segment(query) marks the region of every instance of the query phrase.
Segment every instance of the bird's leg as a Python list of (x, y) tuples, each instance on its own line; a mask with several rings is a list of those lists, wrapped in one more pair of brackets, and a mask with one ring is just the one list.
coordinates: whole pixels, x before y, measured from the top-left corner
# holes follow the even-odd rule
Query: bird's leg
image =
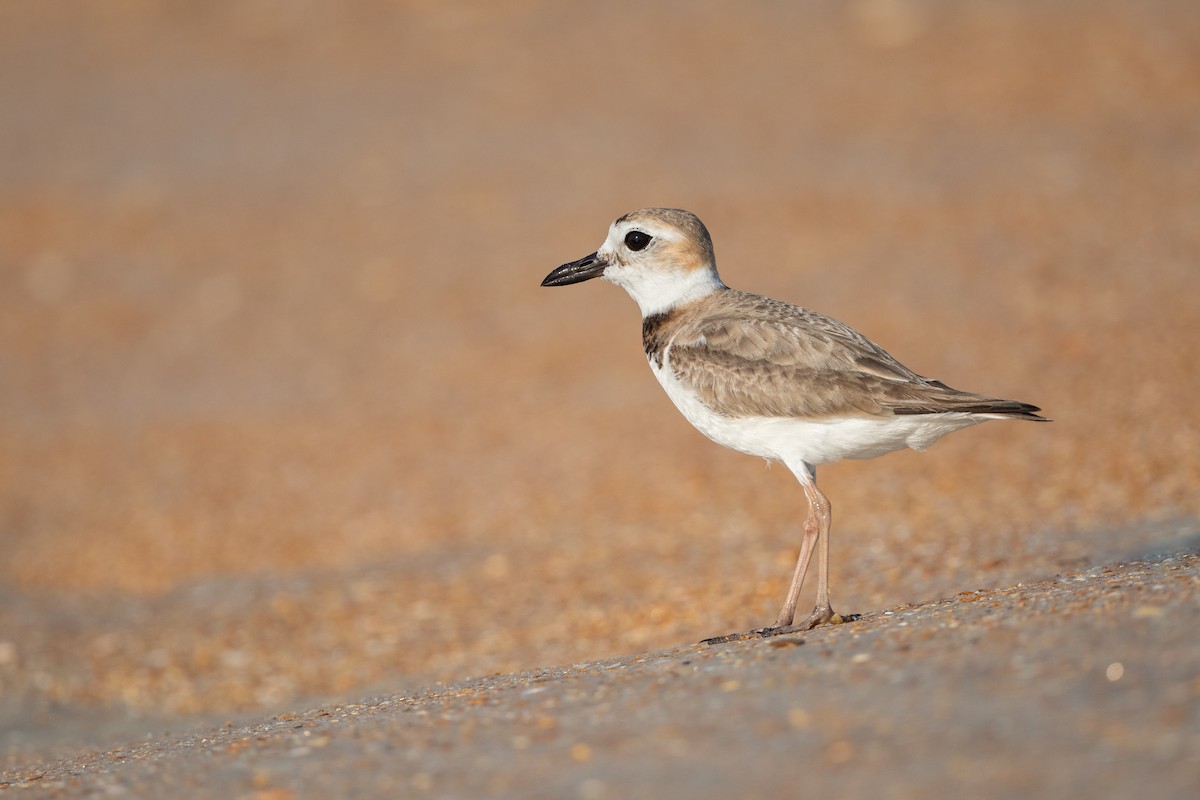
[[(829, 536), (831, 525), (831, 503), (816, 485), (815, 468), (806, 464), (799, 469), (793, 469), (804, 490), (809, 504), (809, 512), (806, 520), (804, 538), (795, 574), (784, 605), (775, 626), (764, 630), (763, 635), (773, 635), (805, 631), (830, 621), (836, 616), (830, 604), (828, 575), (829, 559)], [(799, 623), (793, 624), (795, 609), (813, 548), (814, 543), (818, 545), (818, 582), (816, 604), (811, 614)]]
[[(803, 463), (799, 469), (793, 469), (805, 492), (809, 507), (800, 554), (787, 597), (774, 626), (749, 632), (704, 639), (701, 644), (713, 644), (806, 631), (828, 622), (841, 620), (831, 608), (828, 589), (829, 535), (831, 524), (831, 505), (827, 497), (818, 489), (815, 479), (815, 468)], [(814, 549), (818, 544), (818, 582), (816, 604), (811, 614), (799, 623), (793, 624), (799, 596)]]
[(810, 501), (808, 514), (805, 521), (803, 538), (800, 552), (796, 565), (792, 581), (787, 594), (786, 599), (773, 628), (782, 628), (792, 625), (794, 618), (799, 596), (803, 585), (815, 545), (820, 537), (819, 530), (819, 522), (815, 507)]

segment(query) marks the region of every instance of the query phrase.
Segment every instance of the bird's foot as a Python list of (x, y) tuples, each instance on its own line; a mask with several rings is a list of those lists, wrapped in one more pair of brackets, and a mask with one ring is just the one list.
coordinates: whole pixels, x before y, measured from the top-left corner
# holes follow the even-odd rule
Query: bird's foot
[(736, 633), (702, 640), (700, 644), (709, 645), (763, 638), (796, 633), (807, 631), (824, 624), (836, 625), (857, 620), (862, 616), (858, 614), (842, 615), (835, 613), (830, 606), (814, 608), (813, 612), (805, 619), (798, 624), (778, 625), (741, 633)]
[(824, 624), (841, 624), (845, 619), (835, 612), (828, 603), (815, 607), (808, 617), (798, 623), (792, 624), (781, 624), (777, 622), (776, 626), (768, 629), (764, 636), (781, 635), (807, 631)]

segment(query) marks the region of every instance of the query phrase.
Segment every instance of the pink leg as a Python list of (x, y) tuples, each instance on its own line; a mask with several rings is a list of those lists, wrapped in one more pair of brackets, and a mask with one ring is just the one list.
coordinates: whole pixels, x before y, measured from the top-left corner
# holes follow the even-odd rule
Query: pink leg
[[(798, 469), (793, 469), (805, 492), (809, 504), (809, 508), (801, 550), (793, 580), (775, 626), (764, 631), (764, 635), (770, 635), (808, 630), (831, 620), (835, 615), (830, 604), (828, 575), (829, 555), (829, 536), (831, 525), (831, 505), (828, 499), (816, 486), (815, 468), (803, 463)], [(812, 554), (814, 544), (818, 545), (818, 582), (816, 604), (812, 613), (804, 620), (797, 624), (792, 624), (798, 599)]]
[(815, 506), (809, 500), (809, 511), (805, 521), (803, 538), (800, 552), (785, 602), (773, 627), (780, 628), (792, 625), (794, 618), (799, 596), (807, 573), (814, 547), (820, 538), (819, 529), (819, 521)]
[[(802, 463), (798, 469), (793, 469), (805, 492), (809, 507), (800, 554), (786, 599), (774, 626), (745, 634), (734, 634), (704, 640), (705, 645), (809, 630), (835, 618), (829, 599), (828, 563), (829, 559), (829, 533), (831, 525), (831, 503), (817, 487), (815, 477), (815, 467)], [(814, 550), (818, 553), (818, 582), (816, 604), (811, 614), (799, 623), (793, 624), (797, 603)]]

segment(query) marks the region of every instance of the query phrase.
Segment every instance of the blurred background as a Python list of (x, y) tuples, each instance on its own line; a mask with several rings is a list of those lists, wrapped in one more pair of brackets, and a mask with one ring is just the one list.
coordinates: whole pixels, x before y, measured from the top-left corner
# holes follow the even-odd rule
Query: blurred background
[(1054, 425), (991, 424), (948, 438), (930, 452), (823, 468), (819, 478), (834, 507), (832, 592), (838, 610), (857, 613), (1020, 581), (1191, 541), (1200, 527), (1200, 6), (1190, 2), (605, 2), (79, 2), (0, 4), (0, 734), (9, 757), (124, 721), (259, 712), (324, 698), (665, 647), (771, 622), (790, 576), (806, 507), (794, 477), (709, 443), (678, 415), (644, 364), (637, 308), (619, 288), (597, 282), (553, 291), (537, 284), (551, 268), (595, 250), (612, 218), (639, 206), (684, 206), (708, 223), (726, 282), (812, 307), (861, 329), (915, 370), (965, 388), (1040, 404)]

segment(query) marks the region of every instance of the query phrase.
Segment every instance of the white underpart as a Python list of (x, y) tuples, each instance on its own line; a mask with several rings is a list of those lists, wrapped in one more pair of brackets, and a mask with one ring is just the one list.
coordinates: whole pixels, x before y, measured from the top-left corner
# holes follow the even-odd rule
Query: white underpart
[(717, 443), (740, 452), (782, 462), (795, 471), (802, 463), (811, 467), (844, 459), (868, 459), (907, 448), (923, 451), (944, 435), (983, 421), (988, 417), (952, 412), (934, 414), (839, 418), (808, 420), (790, 417), (729, 417), (716, 413), (702, 402), (695, 391), (680, 381), (671, 370), (668, 347), (661, 368), (651, 359), (651, 368), (671, 400), (690, 423), (706, 436)]

